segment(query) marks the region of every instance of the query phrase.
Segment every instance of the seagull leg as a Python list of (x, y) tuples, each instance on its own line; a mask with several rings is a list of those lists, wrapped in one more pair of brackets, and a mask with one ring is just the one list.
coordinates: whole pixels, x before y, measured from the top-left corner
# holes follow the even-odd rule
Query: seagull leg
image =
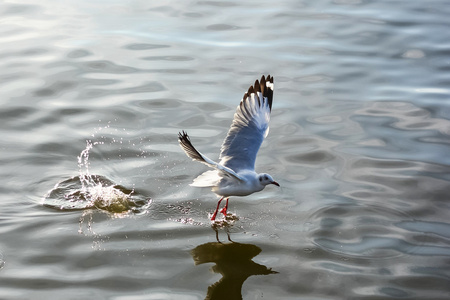
[(224, 197), (222, 197), (218, 202), (217, 207), (214, 213), (213, 214), (212, 219), (211, 217), (211, 221), (214, 221), (218, 212), (220, 204)]
[(228, 202), (229, 198), (227, 198), (226, 201), (226, 205), (222, 208), (221, 212), (225, 217), (227, 216)]
[(231, 243), (236, 243), (232, 240), (231, 239), (229, 230), (228, 226), (226, 231), (228, 239)]

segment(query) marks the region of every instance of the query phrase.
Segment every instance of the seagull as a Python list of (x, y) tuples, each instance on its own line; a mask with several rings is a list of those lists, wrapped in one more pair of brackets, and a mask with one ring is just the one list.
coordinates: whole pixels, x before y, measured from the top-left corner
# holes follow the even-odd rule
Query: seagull
[(269, 130), (269, 123), (273, 97), (273, 77), (262, 75), (260, 81), (256, 80), (253, 86), (250, 86), (237, 107), (232, 124), (222, 145), (218, 164), (197, 150), (192, 144), (189, 136), (185, 131), (179, 132), (179, 144), (189, 157), (214, 169), (205, 172), (194, 179), (191, 186), (200, 187), (212, 187), (212, 191), (221, 197), (218, 201), (216, 209), (211, 217), (211, 221), (215, 221), (222, 200), (226, 197), (226, 204), (220, 212), (227, 217), (228, 201), (230, 196), (246, 196), (261, 191), (269, 184), (280, 186), (268, 173), (255, 173), (255, 162), (257, 153)]

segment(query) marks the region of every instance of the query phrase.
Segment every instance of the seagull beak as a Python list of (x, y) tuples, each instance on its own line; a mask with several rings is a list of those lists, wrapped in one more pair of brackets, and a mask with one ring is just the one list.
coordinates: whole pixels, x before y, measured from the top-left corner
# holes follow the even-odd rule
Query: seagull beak
[(272, 181), (271, 184), (273, 184), (279, 187), (280, 186), (279, 183), (275, 182), (277, 181)]

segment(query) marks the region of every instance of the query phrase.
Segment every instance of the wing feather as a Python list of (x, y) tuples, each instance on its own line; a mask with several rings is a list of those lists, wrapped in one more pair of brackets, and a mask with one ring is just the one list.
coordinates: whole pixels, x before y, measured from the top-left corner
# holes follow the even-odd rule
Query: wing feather
[(250, 86), (236, 110), (232, 124), (222, 145), (220, 157), (220, 164), (231, 169), (236, 172), (244, 169), (249, 170), (254, 170), (256, 157), (258, 151), (264, 139), (268, 133), (271, 109), (273, 98), (273, 78), (269, 74), (266, 79), (263, 75), (260, 81), (256, 80), (253, 86)]
[(240, 180), (244, 179), (236, 173), (236, 172), (229, 168), (220, 164), (215, 162), (204, 155), (195, 148), (192, 144), (188, 135), (185, 131), (179, 132), (179, 143), (183, 150), (184, 150), (188, 157), (203, 163), (210, 167), (214, 168), (222, 173), (222, 175), (235, 177)]

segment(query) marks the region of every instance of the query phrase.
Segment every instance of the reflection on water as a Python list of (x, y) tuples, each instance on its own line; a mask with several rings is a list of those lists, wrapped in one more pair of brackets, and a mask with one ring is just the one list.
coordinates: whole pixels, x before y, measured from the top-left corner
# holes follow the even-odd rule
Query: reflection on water
[(266, 275), (279, 273), (270, 268), (254, 262), (252, 258), (256, 257), (261, 251), (260, 247), (250, 244), (246, 244), (231, 242), (232, 243), (210, 242), (198, 246), (190, 252), (196, 265), (207, 263), (215, 263), (211, 270), (215, 273), (219, 273), (223, 276), (220, 280), (208, 287), (207, 294), (205, 299), (215, 300), (226, 299), (231, 300), (242, 299), (242, 286), (246, 279), (254, 275)]

